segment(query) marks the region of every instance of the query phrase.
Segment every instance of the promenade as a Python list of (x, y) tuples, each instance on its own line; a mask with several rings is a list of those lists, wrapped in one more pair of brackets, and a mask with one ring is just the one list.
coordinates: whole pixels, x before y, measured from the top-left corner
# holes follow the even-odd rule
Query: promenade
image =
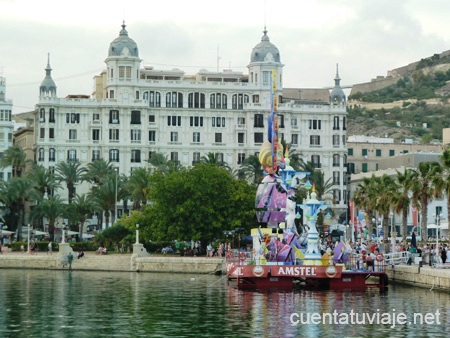
[[(211, 258), (203, 257), (184, 257), (173, 255), (150, 255), (141, 257), (130, 254), (119, 254), (111, 253), (99, 255), (94, 252), (86, 252), (82, 258), (78, 259), (75, 251), (72, 266), (72, 270), (91, 271), (154, 272), (189, 273), (197, 273), (202, 274), (217, 273), (221, 273), (225, 271), (225, 259), (216, 257)], [(44, 252), (40, 252), (33, 254), (14, 252), (0, 254), (0, 269), (4, 268), (21, 269), (37, 269), (64, 270), (68, 269), (67, 256), (55, 252), (51, 255)]]

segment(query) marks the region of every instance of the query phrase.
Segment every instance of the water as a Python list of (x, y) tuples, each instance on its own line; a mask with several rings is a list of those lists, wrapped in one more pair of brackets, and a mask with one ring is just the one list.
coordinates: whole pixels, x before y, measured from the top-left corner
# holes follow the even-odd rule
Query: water
[[(400, 286), (390, 286), (388, 292), (380, 292), (377, 288), (362, 292), (334, 291), (258, 292), (240, 291), (227, 287), (224, 276), (171, 274), (87, 272), (77, 271), (6, 270), (0, 271), (0, 337), (314, 337), (445, 337), (449, 327), (450, 293), (419, 288)], [(410, 322), (414, 313), (440, 312), (440, 324), (411, 324), (391, 326), (387, 324), (307, 324), (291, 325), (291, 315), (295, 321), (307, 313), (318, 315), (325, 313), (334, 313), (350, 316), (352, 310), (358, 313), (405, 313)]]

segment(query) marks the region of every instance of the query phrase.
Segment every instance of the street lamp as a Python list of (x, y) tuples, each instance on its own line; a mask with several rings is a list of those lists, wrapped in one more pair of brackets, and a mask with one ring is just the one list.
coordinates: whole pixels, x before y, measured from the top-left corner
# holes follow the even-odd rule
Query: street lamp
[(116, 166), (115, 171), (115, 212), (114, 219), (115, 217), (114, 223), (117, 222), (117, 207), (118, 183), (118, 169)]
[(437, 256), (439, 253), (438, 247), (439, 245), (439, 234), (440, 222), (442, 214), (440, 213), (436, 213), (436, 246), (435, 248), (436, 258), (439, 256)]

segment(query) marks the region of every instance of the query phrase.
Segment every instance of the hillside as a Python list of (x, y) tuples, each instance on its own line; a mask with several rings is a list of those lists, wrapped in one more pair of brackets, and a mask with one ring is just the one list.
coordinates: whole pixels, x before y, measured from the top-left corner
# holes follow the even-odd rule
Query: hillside
[(450, 106), (449, 102), (450, 92), (450, 57), (449, 52), (444, 52), (400, 68), (389, 71), (387, 78), (380, 77), (368, 83), (355, 85), (348, 99), (348, 135), (369, 135), (379, 137), (390, 137), (399, 141), (405, 138), (411, 138), (423, 143), (428, 143), (434, 140), (442, 140), (442, 129), (450, 126)]

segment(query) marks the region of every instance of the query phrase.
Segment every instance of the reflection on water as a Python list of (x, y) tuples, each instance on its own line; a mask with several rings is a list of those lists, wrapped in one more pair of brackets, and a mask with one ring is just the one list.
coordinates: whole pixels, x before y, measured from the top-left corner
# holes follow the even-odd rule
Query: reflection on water
[[(411, 287), (391, 286), (387, 292), (380, 293), (376, 288), (362, 292), (311, 291), (283, 292), (258, 292), (240, 291), (227, 287), (224, 276), (135, 273), (110, 273), (22, 270), (0, 270), (0, 337), (204, 337), (444, 337), (449, 326), (447, 309), (450, 309), (450, 294)], [(441, 325), (398, 325), (393, 328), (389, 325), (363, 324), (357, 325), (335, 324), (307, 324), (291, 325), (291, 315), (332, 313), (336, 310), (338, 314), (354, 312), (361, 313), (405, 313), (410, 321), (415, 312), (423, 313), (441, 311)]]

